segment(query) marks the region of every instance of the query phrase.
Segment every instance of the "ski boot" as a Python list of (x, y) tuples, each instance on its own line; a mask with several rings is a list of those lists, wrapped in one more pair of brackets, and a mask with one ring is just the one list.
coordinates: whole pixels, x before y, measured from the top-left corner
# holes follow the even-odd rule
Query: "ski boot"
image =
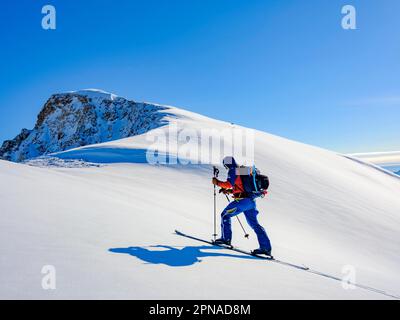
[(222, 238), (220, 238), (213, 241), (213, 244), (220, 246), (223, 246), (232, 247), (231, 242), (230, 240), (226, 240)]
[(251, 253), (254, 255), (265, 255), (271, 257), (273, 260), (273, 257), (271, 253), (271, 250), (263, 249), (264, 248), (260, 248), (253, 250)]

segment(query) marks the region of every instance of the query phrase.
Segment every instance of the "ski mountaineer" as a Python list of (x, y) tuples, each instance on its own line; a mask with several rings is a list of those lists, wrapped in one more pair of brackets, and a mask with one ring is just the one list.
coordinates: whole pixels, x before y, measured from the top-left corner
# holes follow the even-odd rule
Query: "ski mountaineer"
[(239, 168), (234, 158), (229, 156), (223, 159), (223, 165), (228, 171), (228, 176), (227, 181), (221, 181), (214, 177), (211, 182), (218, 187), (222, 188), (221, 192), (232, 194), (234, 199), (223, 211), (221, 215), (221, 224), (222, 238), (215, 240), (215, 244), (220, 244), (231, 245), (232, 233), (231, 218), (234, 217), (243, 212), (246, 218), (247, 222), (254, 231), (256, 233), (260, 247), (252, 251), (253, 254), (264, 254), (270, 256), (272, 250), (270, 241), (264, 228), (259, 223), (257, 219), (258, 211), (256, 207), (255, 196), (244, 192), (241, 176), (237, 172)]

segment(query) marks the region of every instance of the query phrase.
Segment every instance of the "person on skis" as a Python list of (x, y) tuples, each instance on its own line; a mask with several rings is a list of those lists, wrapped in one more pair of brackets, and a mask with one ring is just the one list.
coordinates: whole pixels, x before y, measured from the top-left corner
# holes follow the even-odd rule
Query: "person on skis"
[(259, 244), (259, 248), (252, 251), (253, 254), (263, 254), (271, 256), (272, 247), (270, 241), (264, 228), (259, 223), (257, 219), (258, 212), (255, 200), (256, 196), (246, 193), (244, 190), (242, 179), (239, 173), (239, 168), (234, 158), (229, 156), (223, 159), (223, 165), (228, 171), (228, 176), (227, 181), (220, 181), (215, 176), (212, 180), (213, 184), (221, 188), (224, 193), (231, 193), (234, 199), (223, 211), (221, 214), (221, 228), (222, 238), (215, 240), (215, 244), (220, 244), (231, 245), (232, 233), (231, 218), (234, 217), (243, 212), (247, 222), (257, 235)]

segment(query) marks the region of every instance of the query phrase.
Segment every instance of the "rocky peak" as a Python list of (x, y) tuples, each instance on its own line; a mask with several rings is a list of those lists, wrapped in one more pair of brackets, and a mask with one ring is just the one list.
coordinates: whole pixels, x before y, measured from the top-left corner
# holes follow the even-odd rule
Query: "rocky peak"
[(52, 95), (44, 105), (38, 115), (34, 130), (23, 129), (13, 140), (6, 140), (0, 149), (0, 158), (18, 162), (31, 158), (90, 144), (94, 144), (141, 134), (167, 123), (164, 119), (166, 113), (161, 111), (168, 108), (146, 103), (139, 103), (125, 99), (103, 91), (90, 89), (81, 91), (56, 94)]

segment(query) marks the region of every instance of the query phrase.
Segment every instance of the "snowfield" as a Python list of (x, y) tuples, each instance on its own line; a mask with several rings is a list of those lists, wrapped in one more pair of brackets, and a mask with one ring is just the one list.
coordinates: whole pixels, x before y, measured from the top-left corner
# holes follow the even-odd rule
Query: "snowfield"
[[(211, 164), (171, 165), (151, 165), (146, 162), (146, 150), (157, 147), (163, 153), (172, 155), (177, 149), (164, 149), (162, 144), (147, 140), (161, 131), (178, 134), (178, 130), (208, 128), (215, 129), (239, 127), (175, 108), (169, 108), (169, 124), (145, 134), (75, 149), (52, 155), (61, 161), (37, 160), (21, 164), (0, 160), (0, 275), (0, 298), (55, 299), (118, 299), (390, 299), (400, 297), (400, 178), (358, 161), (354, 161), (339, 154), (258, 131), (254, 131), (255, 165), (270, 178), (271, 184), (268, 197), (258, 200), (259, 220), (267, 230), (273, 245), (273, 253), (276, 258), (310, 267), (312, 272), (300, 270), (206, 245), (174, 234), (175, 229), (209, 240), (213, 231), (213, 189), (211, 184), (212, 168)], [(240, 215), (251, 239), (245, 239), (238, 223), (233, 219), (234, 244), (244, 249), (257, 248), (256, 238)], [(56, 268), (56, 290), (42, 290), (42, 267), (50, 264)], [(349, 270), (354, 271), (356, 284), (367, 288), (344, 289), (340, 279), (349, 275)], [(218, 208), (221, 212), (227, 202), (223, 196), (218, 196)], [(203, 142), (199, 139), (189, 144), (190, 149)], [(225, 170), (221, 168), (221, 177), (225, 178)], [(190, 151), (185, 157), (191, 159)]]

